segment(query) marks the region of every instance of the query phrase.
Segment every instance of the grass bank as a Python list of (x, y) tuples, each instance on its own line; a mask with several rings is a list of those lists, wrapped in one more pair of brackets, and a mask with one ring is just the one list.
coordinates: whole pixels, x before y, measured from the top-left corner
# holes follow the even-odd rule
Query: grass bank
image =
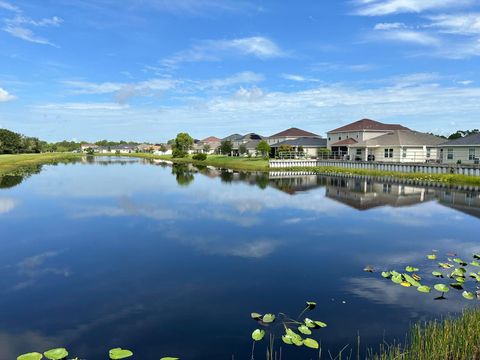
[(441, 321), (432, 321), (425, 323), (420, 323), (413, 326), (406, 346), (396, 345), (388, 346), (382, 345), (378, 353), (368, 355), (368, 360), (465, 360), (471, 360), (480, 359), (480, 309), (465, 310), (459, 318), (447, 318)]
[(0, 175), (14, 172), (30, 166), (40, 165), (44, 164), (55, 163), (61, 161), (68, 161), (80, 158), (83, 154), (67, 153), (44, 153), (40, 154), (4, 154), (0, 155)]
[(339, 174), (350, 175), (361, 175), (377, 177), (388, 177), (407, 180), (424, 181), (434, 183), (443, 183), (451, 185), (459, 185), (480, 186), (480, 177), (460, 175), (456, 174), (438, 174), (416, 173), (407, 173), (386, 171), (382, 171), (362, 169), (350, 169), (335, 167), (295, 167), (291, 168), (277, 168), (269, 170), (271, 171), (285, 171), (308, 172), (323, 174), (330, 174), (335, 175)]

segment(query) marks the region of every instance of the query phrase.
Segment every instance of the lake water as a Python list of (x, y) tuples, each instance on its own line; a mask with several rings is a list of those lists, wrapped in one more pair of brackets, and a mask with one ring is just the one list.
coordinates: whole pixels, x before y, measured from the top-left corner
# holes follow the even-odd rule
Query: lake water
[[(411, 288), (396, 286), (376, 273), (363, 272), (367, 264), (379, 269), (402, 269), (407, 265), (425, 266), (425, 255), (436, 249), (440, 253), (457, 252), (466, 258), (479, 249), (480, 194), (337, 177), (311, 176), (283, 177), (279, 174), (268, 175), (231, 172), (208, 168), (174, 167), (125, 158), (100, 159), (43, 167), (30, 176), (2, 177), (0, 183), (0, 360), (14, 359), (20, 353), (64, 345), (81, 358), (104, 359), (109, 348), (118, 346), (134, 349), (137, 359), (156, 359), (168, 355), (185, 359), (250, 359), (251, 345), (250, 333), (258, 326), (250, 317), (251, 312), (282, 312), (295, 316), (302, 310), (306, 300), (316, 301), (319, 305), (309, 316), (329, 324), (318, 333), (325, 350), (337, 351), (349, 343), (355, 349), (357, 333), (362, 337), (361, 347), (377, 345), (383, 340), (403, 339), (410, 323), (460, 311), (468, 302), (452, 291), (445, 301), (433, 301), (434, 294), (421, 294)], [(318, 359), (315, 351), (283, 347), (283, 359)], [(256, 359), (264, 359), (265, 344), (257, 344)]]

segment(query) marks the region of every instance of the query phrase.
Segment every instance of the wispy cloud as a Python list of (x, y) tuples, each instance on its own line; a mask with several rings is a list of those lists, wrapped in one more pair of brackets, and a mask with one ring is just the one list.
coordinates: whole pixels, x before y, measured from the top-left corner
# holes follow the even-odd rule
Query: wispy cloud
[(40, 105), (33, 107), (38, 110), (49, 111), (47, 110), (56, 111), (60, 110), (75, 111), (105, 111), (124, 110), (130, 107), (127, 105), (115, 103), (105, 103), (92, 102), (88, 103), (63, 103)]
[(0, 9), (4, 9), (15, 12), (20, 12), (20, 9), (16, 6), (8, 2), (0, 0)]
[(356, 9), (355, 14), (365, 16), (378, 16), (402, 13), (420, 13), (426, 11), (439, 10), (448, 8), (469, 6), (474, 3), (474, 0), (355, 0)]
[(436, 46), (441, 44), (441, 40), (433, 35), (428, 34), (424, 32), (411, 30), (390, 30), (386, 31), (377, 32), (377, 36), (374, 36), (374, 38), (391, 41), (410, 43), (422, 45), (427, 46)]
[(6, 102), (11, 101), (16, 99), (17, 98), (13, 95), (12, 95), (7, 91), (2, 88), (0, 88), (0, 102)]
[(61, 18), (55, 16), (51, 18), (45, 18), (38, 20), (34, 20), (21, 15), (17, 15), (13, 18), (9, 18), (3, 19), (4, 25), (2, 29), (4, 32), (8, 33), (14, 37), (30, 42), (39, 44), (48, 45), (55, 47), (60, 47), (45, 38), (35, 34), (31, 29), (31, 27), (48, 27), (50, 26), (57, 27), (61, 25), (63, 21)]
[(433, 28), (438, 28), (442, 32), (451, 34), (470, 35), (476, 35), (480, 34), (480, 13), (471, 13), (467, 14), (444, 14), (427, 17), (432, 22), (427, 26)]
[(281, 77), (287, 80), (293, 81), (296, 82), (317, 82), (320, 80), (310, 77), (306, 77), (301, 75), (291, 74), (281, 74)]
[(210, 61), (220, 61), (224, 56), (231, 55), (253, 56), (262, 60), (287, 56), (287, 53), (283, 50), (272, 40), (266, 37), (260, 36), (255, 36), (228, 40), (206, 40), (198, 43), (189, 48), (161, 61), (162, 65), (167, 68), (176, 68), (179, 64), (187, 62)]

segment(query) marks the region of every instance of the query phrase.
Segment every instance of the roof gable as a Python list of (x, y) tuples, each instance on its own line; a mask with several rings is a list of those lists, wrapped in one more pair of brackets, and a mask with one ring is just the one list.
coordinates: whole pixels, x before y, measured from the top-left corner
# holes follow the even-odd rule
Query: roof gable
[(270, 136), (270, 138), (285, 137), (321, 137), (318, 135), (298, 128), (292, 127), (276, 134)]
[(436, 146), (444, 142), (444, 139), (430, 134), (415, 131), (407, 130), (398, 130), (370, 139), (369, 139), (359, 143), (358, 146)]
[(209, 142), (219, 142), (222, 140), (214, 136), (211, 136), (206, 138), (200, 141), (204, 143)]
[(396, 124), (387, 124), (379, 122), (374, 120), (368, 119), (362, 119), (357, 121), (338, 128), (333, 130), (329, 131), (329, 133), (334, 132), (358, 131), (363, 131), (368, 130), (372, 131), (379, 130), (377, 131), (385, 130), (389, 131), (394, 130), (410, 130), (402, 125)]

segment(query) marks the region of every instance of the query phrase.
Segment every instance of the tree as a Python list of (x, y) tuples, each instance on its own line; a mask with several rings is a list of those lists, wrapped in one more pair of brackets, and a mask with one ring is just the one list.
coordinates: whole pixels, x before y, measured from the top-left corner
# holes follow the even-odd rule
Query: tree
[(270, 151), (270, 147), (268, 143), (265, 141), (263, 140), (259, 142), (256, 148), (257, 151), (262, 154), (262, 157), (267, 158)]
[(451, 140), (460, 138), (471, 135), (480, 133), (480, 130), (478, 129), (474, 129), (472, 130), (458, 130), (454, 133), (449, 136), (448, 139)]
[(221, 154), (226, 155), (232, 154), (231, 153), (233, 149), (233, 145), (231, 141), (227, 140), (223, 141), (222, 141), (220, 145), (220, 150)]
[(239, 153), (242, 155), (246, 154), (248, 150), (247, 149), (245, 145), (243, 144), (242, 143), (239, 147)]
[(204, 144), (203, 148), (203, 152), (205, 153), (209, 153), (211, 149), (211, 148), (210, 144)]
[(165, 144), (161, 144), (160, 146), (160, 150), (162, 153), (166, 153), (168, 150), (167, 146)]
[(0, 154), (10, 154), (19, 153), (21, 149), (22, 143), (22, 139), (21, 135), (6, 129), (0, 129)]
[(173, 147), (173, 157), (178, 158), (186, 157), (188, 155), (188, 151), (193, 147), (194, 141), (192, 137), (187, 133), (179, 133), (175, 139), (175, 141)]

